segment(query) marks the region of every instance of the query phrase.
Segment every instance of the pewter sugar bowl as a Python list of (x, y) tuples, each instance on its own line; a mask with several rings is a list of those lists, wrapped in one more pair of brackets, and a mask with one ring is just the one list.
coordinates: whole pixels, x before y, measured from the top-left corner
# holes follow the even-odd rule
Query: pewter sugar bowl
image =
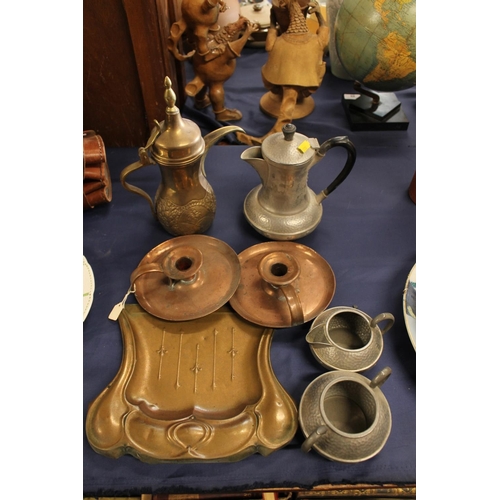
[(306, 439), (300, 448), (306, 453), (313, 449), (327, 459), (347, 463), (356, 463), (370, 459), (382, 450), (390, 434), (392, 426), (392, 417), (388, 402), (380, 388), (393, 372), (389, 367), (385, 367), (371, 380), (359, 374), (345, 371), (328, 372), (317, 377), (305, 390), (300, 403), (299, 412), (299, 422)]

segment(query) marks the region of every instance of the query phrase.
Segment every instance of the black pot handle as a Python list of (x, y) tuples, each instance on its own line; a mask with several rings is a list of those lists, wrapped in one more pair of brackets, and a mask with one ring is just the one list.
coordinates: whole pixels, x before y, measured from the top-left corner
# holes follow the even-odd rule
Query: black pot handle
[(347, 177), (351, 171), (356, 159), (356, 150), (354, 145), (347, 136), (337, 136), (339, 137), (334, 137), (327, 140), (321, 145), (316, 154), (323, 156), (332, 148), (337, 147), (341, 147), (347, 150), (348, 156), (345, 165), (339, 174), (328, 187), (319, 193), (317, 197), (319, 203), (334, 191)]

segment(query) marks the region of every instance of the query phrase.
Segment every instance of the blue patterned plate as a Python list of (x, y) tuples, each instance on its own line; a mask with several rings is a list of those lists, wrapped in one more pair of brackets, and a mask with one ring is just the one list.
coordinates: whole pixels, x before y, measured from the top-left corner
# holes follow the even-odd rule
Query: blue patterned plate
[(410, 272), (407, 279), (403, 295), (403, 307), (405, 323), (411, 342), (416, 352), (416, 262)]

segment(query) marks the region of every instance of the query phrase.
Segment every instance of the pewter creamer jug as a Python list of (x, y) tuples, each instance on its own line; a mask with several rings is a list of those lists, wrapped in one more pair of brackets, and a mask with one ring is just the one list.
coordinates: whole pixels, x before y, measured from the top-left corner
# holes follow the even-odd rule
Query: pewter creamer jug
[[(176, 96), (171, 87), (171, 80), (166, 76), (165, 83), (166, 119), (160, 123), (155, 120), (155, 126), (145, 147), (138, 148), (140, 160), (126, 167), (121, 174), (120, 179), (124, 188), (145, 198), (149, 203), (153, 214), (167, 231), (174, 236), (186, 235), (206, 232), (215, 218), (216, 200), (213, 190), (206, 178), (204, 163), (208, 149), (229, 132), (244, 130), (236, 126), (226, 126), (209, 133), (203, 139), (199, 126), (190, 120), (182, 118), (179, 109), (175, 106)], [(130, 184), (125, 180), (129, 174), (145, 166), (157, 163), (160, 166), (161, 182), (157, 190), (154, 202), (144, 190)]]
[[(345, 136), (335, 137), (327, 140), (320, 146), (317, 139), (312, 139), (296, 132), (296, 127), (292, 124), (288, 124), (283, 127), (282, 132), (270, 135), (263, 141), (262, 146), (254, 146), (243, 151), (241, 158), (253, 166), (260, 176), (262, 184), (254, 188), (247, 196), (244, 202), (244, 213), (251, 226), (260, 233), (273, 240), (294, 240), (305, 236), (313, 231), (320, 222), (322, 215), (322, 201), (345, 180), (351, 171), (356, 159), (356, 151), (352, 142)], [(327, 188), (316, 195), (307, 185), (308, 171), (324, 157), (327, 151), (334, 147), (341, 147), (347, 150), (348, 157), (342, 170)]]

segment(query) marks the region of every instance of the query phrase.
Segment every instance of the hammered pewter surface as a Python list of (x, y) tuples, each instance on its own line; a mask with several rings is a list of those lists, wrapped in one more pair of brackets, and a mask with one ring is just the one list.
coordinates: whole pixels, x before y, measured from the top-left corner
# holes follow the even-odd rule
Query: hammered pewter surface
[[(328, 459), (348, 463), (360, 462), (368, 459), (380, 452), (389, 437), (392, 425), (392, 418), (389, 405), (381, 390), (377, 387), (372, 389), (378, 409), (378, 415), (371, 427), (363, 432), (344, 434), (334, 431), (330, 426), (313, 446), (318, 453)], [(299, 407), (299, 423), (303, 433), (306, 438), (312, 434), (320, 425), (324, 427), (325, 423), (321, 415), (320, 404), (321, 395), (324, 389), (333, 381), (344, 380), (364, 385), (365, 388), (369, 387), (369, 380), (359, 374), (342, 371), (324, 373), (318, 377), (306, 388), (301, 399)]]
[[(262, 148), (262, 153), (265, 158), (276, 164), (296, 166), (309, 163), (316, 152), (316, 148), (320, 148), (317, 139), (313, 138), (309, 138), (302, 134), (296, 131), (296, 127), (288, 125), (291, 130), (291, 140), (286, 140), (284, 132), (278, 132), (270, 135), (263, 141)], [(299, 151), (299, 146), (306, 141), (312, 143), (314, 148), (308, 148), (305, 152)]]
[(381, 356), (383, 349), (383, 337), (379, 327), (370, 328), (371, 317), (364, 312), (347, 307), (337, 307), (322, 312), (313, 322), (309, 332), (322, 325), (325, 330), (323, 334), (317, 333), (315, 339), (321, 338), (321, 342), (329, 343), (329, 345), (321, 345), (310, 340), (308, 341), (311, 351), (318, 362), (327, 369), (343, 370), (357, 372), (366, 370), (374, 366)]
[(329, 420), (335, 427), (344, 432), (354, 434), (358, 434), (367, 431), (375, 421), (376, 413), (376, 403), (375, 399), (367, 387), (352, 380), (341, 380), (330, 386), (325, 389), (323, 400), (324, 410)]
[(303, 208), (298, 212), (291, 214), (280, 213), (279, 210), (267, 210), (258, 199), (263, 186), (256, 186), (246, 197), (244, 203), (244, 213), (247, 220), (254, 229), (268, 238), (273, 240), (286, 241), (298, 239), (310, 234), (319, 224), (321, 220), (323, 212), (323, 208), (321, 204), (316, 201), (315, 195), (310, 188), (306, 188), (306, 191), (301, 194), (307, 201), (307, 203), (302, 203)]
[[(319, 145), (316, 139), (309, 139), (305, 136), (295, 132), (296, 127), (288, 123), (281, 132), (270, 135), (263, 142), (260, 148), (252, 147), (244, 152), (240, 158), (246, 161), (259, 173), (262, 183), (249, 192), (244, 201), (244, 213), (250, 225), (260, 233), (272, 240), (284, 241), (297, 239), (305, 236), (313, 231), (321, 221), (323, 210), (314, 193), (307, 185), (309, 169), (323, 158), (315, 153)], [(299, 144), (306, 142), (311, 146), (304, 152), (299, 151)], [(294, 131), (288, 134), (289, 141), (285, 139), (284, 131), (289, 127)]]

